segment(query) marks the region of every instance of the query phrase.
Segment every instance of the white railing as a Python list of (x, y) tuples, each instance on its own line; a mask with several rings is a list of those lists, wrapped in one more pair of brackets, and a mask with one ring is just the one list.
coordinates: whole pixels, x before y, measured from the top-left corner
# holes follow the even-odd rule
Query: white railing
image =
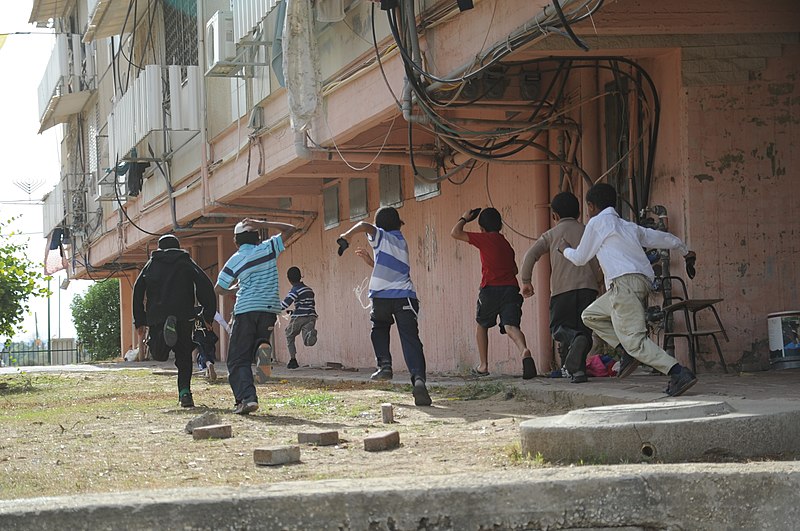
[[(162, 67), (158, 65), (147, 65), (124, 95), (112, 106), (112, 110), (107, 119), (108, 126), (109, 158), (112, 163), (130, 158), (131, 151), (136, 148), (139, 156), (151, 156), (137, 148), (151, 133), (158, 131), (199, 131), (199, 110), (198, 93), (200, 78), (200, 69), (196, 66), (181, 67), (177, 66)], [(149, 145), (156, 146), (163, 152), (153, 154), (159, 158), (170, 146), (158, 144), (163, 135), (159, 135)], [(162, 85), (165, 73), (168, 84), (169, 101), (165, 107), (164, 95)], [(186, 68), (187, 72), (186, 83), (181, 82), (181, 68)]]
[(62, 178), (52, 191), (45, 198), (43, 206), (43, 232), (46, 236), (55, 228), (62, 224), (66, 215), (64, 199), (64, 180)]
[(234, 23), (234, 42), (239, 43), (246, 41), (252, 40), (251, 35), (253, 31), (270, 13), (278, 4), (280, 0), (233, 0), (231, 4)]
[(50, 110), (53, 98), (66, 94), (75, 93), (87, 90), (93, 86), (94, 70), (93, 58), (90, 54), (84, 68), (84, 45), (81, 41), (81, 36), (77, 34), (56, 34), (56, 41), (43, 77), (38, 88), (38, 95), (40, 123), (45, 117), (46, 113)]
[(40, 121), (44, 118), (45, 114), (49, 107), (51, 99), (60, 91), (64, 81), (64, 77), (69, 74), (68, 45), (67, 35), (59, 33), (56, 37), (56, 42), (46, 68), (45, 73), (39, 85), (38, 91), (39, 113)]

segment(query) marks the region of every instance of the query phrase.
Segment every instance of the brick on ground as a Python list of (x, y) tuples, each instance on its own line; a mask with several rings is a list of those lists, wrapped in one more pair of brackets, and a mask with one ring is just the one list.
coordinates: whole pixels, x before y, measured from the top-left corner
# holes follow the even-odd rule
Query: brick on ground
[(214, 438), (223, 439), (232, 437), (232, 429), (231, 425), (225, 424), (217, 424), (215, 425), (203, 426), (194, 428), (192, 433), (194, 440)]
[(274, 446), (272, 447), (258, 448), (254, 450), (254, 460), (255, 464), (260, 465), (273, 466), (300, 462), (300, 446)]
[(311, 444), (319, 446), (327, 446), (339, 444), (339, 438), (338, 431), (323, 431), (319, 432), (298, 432), (298, 442), (301, 444)]
[(364, 439), (364, 449), (367, 451), (384, 451), (394, 449), (400, 447), (400, 439), (399, 432), (395, 431), (387, 431), (374, 434)]

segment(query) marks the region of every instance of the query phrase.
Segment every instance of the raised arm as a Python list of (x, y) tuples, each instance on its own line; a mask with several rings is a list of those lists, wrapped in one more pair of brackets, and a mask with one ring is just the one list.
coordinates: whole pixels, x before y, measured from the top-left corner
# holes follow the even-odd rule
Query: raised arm
[(473, 209), (467, 211), (461, 216), (452, 229), (450, 234), (452, 238), (462, 241), (468, 242), (469, 238), (468, 233), (463, 230), (465, 224), (474, 220), (480, 212), (480, 209)]
[(299, 230), (296, 226), (288, 223), (251, 219), (253, 218), (245, 218), (242, 222), (254, 228), (261, 228), (274, 229), (279, 231), (283, 239), (285, 240), (289, 238)]
[(366, 233), (370, 238), (374, 238), (377, 233), (377, 228), (376, 226), (364, 221), (361, 221), (357, 223), (347, 231), (341, 234), (339, 237), (344, 239), (350, 243), (350, 240), (354, 234), (362, 233)]

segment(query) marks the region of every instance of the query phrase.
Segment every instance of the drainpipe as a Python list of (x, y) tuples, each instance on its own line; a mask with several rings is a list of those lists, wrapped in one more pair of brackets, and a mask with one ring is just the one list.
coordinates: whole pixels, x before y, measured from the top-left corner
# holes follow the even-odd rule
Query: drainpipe
[[(199, 85), (198, 95), (200, 100), (200, 113), (201, 168), (200, 166), (202, 192), (201, 197), (201, 215), (208, 215), (210, 201), (209, 184), (209, 153), (210, 147), (208, 141), (208, 133), (207, 129), (208, 123), (206, 93), (206, 84), (205, 73), (203, 70), (203, 77), (202, 81)], [(205, 5), (205, 0), (197, 0), (198, 63), (204, 71), (206, 63), (204, 3)]]

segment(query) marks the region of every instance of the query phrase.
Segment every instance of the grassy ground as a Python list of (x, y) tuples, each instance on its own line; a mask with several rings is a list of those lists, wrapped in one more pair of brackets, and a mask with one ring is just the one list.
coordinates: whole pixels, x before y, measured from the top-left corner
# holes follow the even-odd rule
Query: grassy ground
[[(230, 387), (223, 381), (212, 384), (196, 377), (192, 385), (197, 408), (187, 410), (178, 406), (175, 376), (154, 374), (146, 369), (113, 372), (50, 374), (25, 374), (0, 377), (0, 499), (170, 487), (241, 486), (291, 480), (393, 476), (418, 473), (437, 474), (544, 465), (540, 459), (520, 455), (518, 424), (523, 419), (561, 412), (515, 395), (513, 390), (495, 382), (468, 383), (455, 388), (432, 388), (433, 408), (414, 408), (409, 386), (361, 382), (326, 383), (321, 381), (275, 380), (259, 387), (260, 411), (244, 418), (230, 413), (233, 403)], [(254, 448), (297, 443), (298, 431), (338, 430), (341, 444), (334, 447), (301, 446), (301, 464), (279, 467), (257, 467), (252, 460)], [(196, 441), (183, 430), (187, 422), (204, 412), (215, 412), (234, 429), (232, 439)], [(389, 429), (400, 431), (401, 447), (393, 451), (376, 453), (363, 451), (364, 436)], [(387, 426), (381, 422), (380, 404), (393, 403), (396, 423)]]

